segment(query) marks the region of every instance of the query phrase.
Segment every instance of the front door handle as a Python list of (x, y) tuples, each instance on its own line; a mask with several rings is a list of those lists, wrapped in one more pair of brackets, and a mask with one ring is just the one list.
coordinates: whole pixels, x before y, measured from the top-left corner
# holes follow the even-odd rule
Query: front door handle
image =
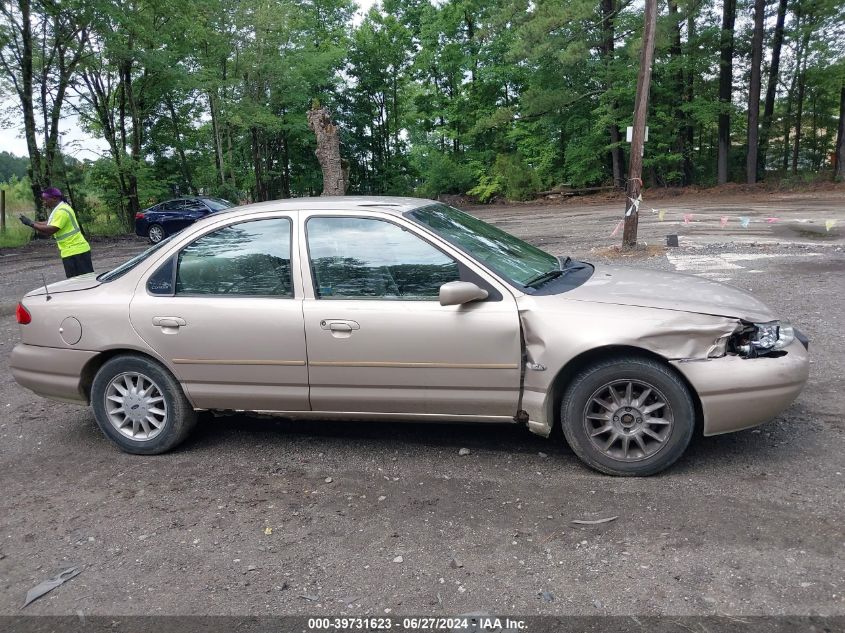
[(359, 330), (360, 326), (357, 322), (352, 320), (332, 319), (321, 320), (320, 325), (321, 329), (328, 330), (335, 338), (348, 338), (354, 330)]
[(152, 325), (165, 328), (178, 328), (182, 326), (186, 326), (186, 322), (182, 317), (166, 316), (157, 316), (152, 318)]

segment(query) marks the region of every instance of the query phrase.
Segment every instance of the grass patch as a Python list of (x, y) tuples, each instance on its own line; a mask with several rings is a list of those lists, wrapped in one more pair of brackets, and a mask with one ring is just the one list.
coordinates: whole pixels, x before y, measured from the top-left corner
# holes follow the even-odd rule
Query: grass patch
[(4, 233), (0, 233), (0, 248), (12, 248), (22, 246), (26, 244), (32, 239), (34, 231), (28, 227), (20, 224), (16, 217), (10, 218), (7, 215), (7, 225)]
[[(11, 217), (7, 214), (7, 224), (5, 232), (0, 234), (0, 248), (14, 248), (26, 245), (33, 239), (34, 231), (20, 223), (15, 215)], [(127, 234), (128, 232), (125, 226), (114, 216), (98, 215), (91, 221), (83, 222), (83, 228), (88, 236), (99, 236), (110, 237)]]
[(83, 226), (85, 230), (89, 235), (96, 236), (102, 236), (111, 237), (119, 235), (124, 235), (129, 232), (124, 224), (118, 220), (115, 216), (109, 215), (99, 214), (91, 221), (85, 222)]

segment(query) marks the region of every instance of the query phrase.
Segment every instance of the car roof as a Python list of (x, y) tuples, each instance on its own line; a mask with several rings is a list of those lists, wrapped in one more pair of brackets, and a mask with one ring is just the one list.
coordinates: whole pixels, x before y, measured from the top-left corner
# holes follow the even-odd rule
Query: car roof
[(291, 212), (319, 210), (324, 211), (332, 211), (377, 210), (398, 215), (434, 203), (434, 200), (408, 197), (364, 196), (340, 196), (330, 197), (311, 197), (293, 198), (255, 203), (235, 207), (221, 211), (214, 215), (218, 218), (224, 214), (228, 216), (250, 213), (257, 211), (280, 211)]

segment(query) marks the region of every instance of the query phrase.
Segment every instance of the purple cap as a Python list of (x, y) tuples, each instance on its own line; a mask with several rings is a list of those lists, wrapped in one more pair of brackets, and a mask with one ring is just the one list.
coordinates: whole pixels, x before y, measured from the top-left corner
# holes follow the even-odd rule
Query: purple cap
[(61, 190), (55, 187), (50, 187), (43, 190), (41, 194), (42, 198), (53, 198), (61, 200), (63, 197)]

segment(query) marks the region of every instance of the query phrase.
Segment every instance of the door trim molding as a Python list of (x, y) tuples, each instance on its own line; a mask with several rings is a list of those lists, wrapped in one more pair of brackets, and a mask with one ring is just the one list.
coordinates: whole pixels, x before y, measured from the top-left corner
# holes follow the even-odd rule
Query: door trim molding
[(486, 363), (456, 363), (434, 362), (399, 362), (377, 361), (309, 361), (308, 365), (316, 367), (356, 367), (379, 368), (443, 368), (466, 369), (519, 369), (519, 365), (515, 363), (496, 364)]
[(193, 359), (177, 358), (171, 361), (176, 364), (213, 365), (238, 365), (281, 366), (306, 366), (305, 360), (257, 360), (243, 359), (239, 360), (217, 359)]
[[(234, 409), (222, 411), (240, 414), (252, 414), (261, 416), (289, 418), (295, 420), (352, 421), (374, 421), (425, 422), (436, 423), (445, 422), (509, 424), (521, 424), (512, 416), (503, 416), (460, 414), (417, 413), (383, 412), (308, 411), (300, 410), (293, 411), (273, 410), (263, 410)], [(199, 411), (205, 411), (209, 409), (195, 409)]]

